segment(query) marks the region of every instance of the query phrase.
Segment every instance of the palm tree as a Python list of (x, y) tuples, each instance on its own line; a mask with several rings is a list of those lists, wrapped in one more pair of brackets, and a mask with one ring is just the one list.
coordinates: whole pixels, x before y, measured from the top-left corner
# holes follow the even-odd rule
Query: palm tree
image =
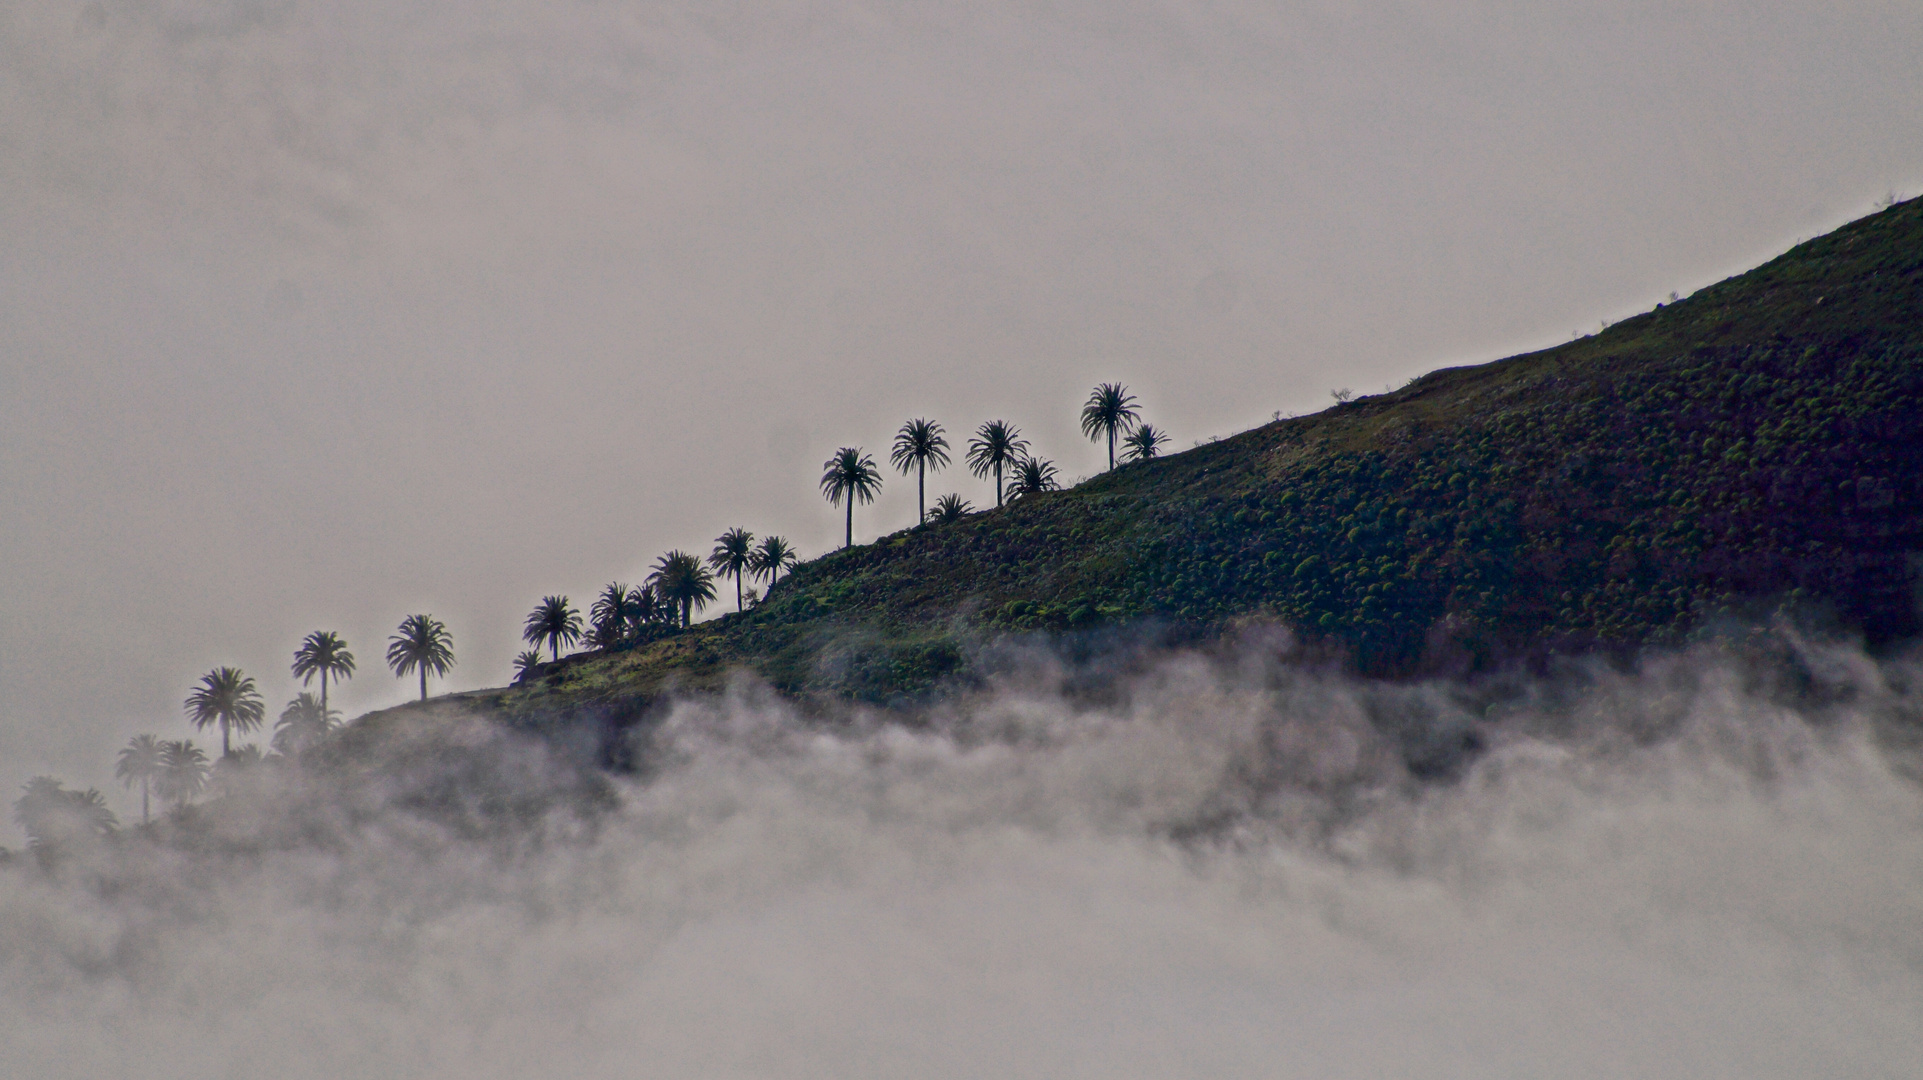
[(543, 664), (538, 650), (526, 650), (517, 655), (514, 662), (516, 674), (515, 681), (519, 682), (529, 678), (538, 673)]
[(1121, 384), (1102, 383), (1093, 390), (1081, 413), (1081, 431), (1092, 440), (1107, 436), (1109, 470), (1114, 468), (1117, 433), (1132, 425), (1140, 416), (1133, 398)]
[(770, 591), (782, 572), (793, 567), (797, 561), (797, 555), (783, 537), (771, 535), (765, 538), (752, 554), (750, 570), (758, 578), (764, 576), (768, 578)]
[(211, 771), (206, 755), (189, 740), (164, 741), (161, 745), (162, 759), (161, 774), (155, 788), (163, 799), (178, 807), (186, 804), (205, 789)]
[(674, 612), (652, 583), (632, 587), (629, 593), (629, 619), (633, 634), (638, 636), (642, 628), (651, 624), (669, 622)]
[(1032, 457), (1026, 457), (1016, 463), (1014, 475), (1009, 488), (1011, 497), (1025, 496), (1059, 489), (1058, 471), (1052, 463)]
[(934, 509), (928, 512), (927, 518), (930, 523), (939, 524), (947, 524), (961, 519), (972, 511), (972, 507), (957, 494), (948, 494), (938, 499)]
[(297, 756), (324, 739), (338, 724), (338, 712), (327, 708), (322, 700), (307, 692), (303, 691), (290, 701), (278, 718), (270, 744), (275, 751), (288, 756)]
[(558, 662), (558, 647), (563, 641), (571, 645), (580, 639), (582, 628), (582, 617), (565, 596), (551, 595), (544, 598), (527, 618), (523, 635), (524, 640), (537, 646), (545, 639), (550, 646), (553, 661)]
[(1168, 435), (1148, 424), (1144, 423), (1138, 426), (1124, 438), (1123, 442), (1127, 449), (1124, 460), (1149, 460), (1158, 456), (1161, 445), (1168, 441)]
[(995, 481), (998, 508), (1003, 505), (1003, 468), (1016, 462), (1028, 447), (1028, 443), (1019, 437), (1019, 431), (1000, 419), (982, 425), (968, 446), (967, 461), (973, 475), (985, 479), (992, 471)]
[(661, 598), (678, 608), (682, 628), (690, 627), (692, 611), (716, 598), (713, 574), (694, 556), (676, 549), (662, 556), (657, 562), (648, 580)]
[(598, 647), (605, 648), (614, 645), (627, 636), (637, 603), (635, 595), (625, 583), (614, 582), (606, 585), (591, 607), (590, 616), (593, 629), (589, 639)]
[(386, 656), (387, 662), (399, 678), (412, 671), (419, 670), (421, 701), (426, 699), (428, 674), (442, 675), (455, 663), (451, 637), (443, 623), (425, 614), (415, 614), (405, 618), (390, 641)]
[(737, 587), (737, 600), (738, 612), (745, 609), (742, 593), (742, 574), (751, 567), (753, 556), (753, 534), (744, 529), (731, 528), (718, 537), (708, 561), (709, 567), (719, 574), (734, 577)]
[(24, 793), (14, 804), (14, 818), (28, 835), (30, 848), (47, 867), (69, 848), (90, 840), (98, 840), (113, 833), (118, 823), (98, 789), (68, 790), (55, 778), (40, 775), (24, 785)]
[(917, 418), (906, 422), (897, 434), (889, 459), (904, 475), (914, 468), (918, 476), (918, 524), (926, 519), (925, 488), (925, 474), (931, 464), (937, 471), (949, 463), (948, 446), (940, 425), (924, 419)]
[(847, 510), (845, 548), (852, 547), (852, 510), (855, 502), (872, 503), (881, 486), (881, 477), (872, 458), (856, 447), (842, 447), (824, 463), (824, 471), (820, 483), (821, 490), (833, 506), (842, 506), (845, 499)]
[(142, 790), (142, 825), (150, 822), (150, 789), (152, 782), (162, 774), (162, 745), (154, 735), (144, 734), (135, 736), (118, 754), (114, 777), (129, 789), (137, 782)]
[(203, 676), (199, 685), (186, 699), (184, 706), (192, 723), (198, 729), (217, 723), (221, 731), (223, 757), (230, 751), (229, 735), (233, 728), (247, 733), (260, 727), (265, 713), (265, 707), (252, 678), (247, 676), (238, 668), (220, 667)]
[(319, 675), (321, 684), (320, 704), (323, 709), (327, 708), (329, 676), (344, 680), (352, 677), (355, 670), (355, 659), (339, 635), (331, 631), (314, 631), (307, 636), (295, 653), (292, 671), (306, 686), (314, 675)]

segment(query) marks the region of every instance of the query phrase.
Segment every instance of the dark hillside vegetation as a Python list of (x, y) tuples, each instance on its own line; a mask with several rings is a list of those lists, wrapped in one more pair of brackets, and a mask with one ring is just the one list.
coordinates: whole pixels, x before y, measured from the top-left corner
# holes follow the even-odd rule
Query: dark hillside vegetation
[(1013, 634), (1089, 640), (1110, 629), (1153, 624), (1193, 639), (1251, 619), (1281, 622), (1369, 674), (1473, 670), (1527, 656), (1677, 642), (1723, 616), (1753, 618), (1788, 605), (1880, 643), (1917, 634), (1923, 456), (1923, 200), (1910, 200), (1799, 246), (1764, 266), (1557, 348), (1474, 367), (1435, 371), (1394, 392), (1341, 404), (1315, 416), (1284, 420), (1162, 459), (1129, 464), (1065, 491), (1036, 494), (950, 524), (923, 526), (799, 566), (756, 608), (622, 651), (581, 655), (491, 699), (514, 715), (583, 707), (625, 714), (668, 686), (714, 687), (731, 667), (753, 669), (783, 691), (883, 701), (911, 699), (976, 671), (984, 646)]

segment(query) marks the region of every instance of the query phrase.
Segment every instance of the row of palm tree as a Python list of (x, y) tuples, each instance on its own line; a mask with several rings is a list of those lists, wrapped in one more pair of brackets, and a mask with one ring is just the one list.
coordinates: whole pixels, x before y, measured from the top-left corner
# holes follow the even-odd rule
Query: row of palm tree
[[(1029, 445), (1014, 426), (1000, 419), (983, 423), (967, 446), (965, 462), (978, 479), (993, 477), (998, 509), (1007, 498), (1059, 489), (1059, 471), (1051, 462), (1029, 454)], [(1081, 431), (1094, 441), (1107, 440), (1109, 470), (1115, 467), (1118, 438), (1123, 449), (1123, 461), (1154, 459), (1168, 439), (1165, 433), (1142, 421), (1136, 400), (1121, 383), (1102, 383), (1093, 390), (1081, 413)], [(949, 447), (942, 426), (923, 417), (906, 421), (896, 434), (888, 461), (902, 473), (917, 476), (918, 522), (946, 523), (966, 514), (969, 506), (956, 495), (943, 496), (932, 513), (926, 504), (926, 476), (950, 464)], [(831, 506), (845, 507), (844, 547), (852, 547), (852, 514), (855, 503), (872, 503), (883, 482), (873, 458), (858, 447), (840, 447), (825, 463), (819, 487)]]

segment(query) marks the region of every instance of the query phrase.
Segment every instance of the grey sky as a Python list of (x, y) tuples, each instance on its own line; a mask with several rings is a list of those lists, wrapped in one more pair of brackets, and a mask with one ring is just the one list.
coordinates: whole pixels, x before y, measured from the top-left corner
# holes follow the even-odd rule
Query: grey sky
[[(1096, 380), (1127, 381), (1180, 446), (1441, 367), (1550, 344), (1742, 269), (1923, 183), (1923, 5), (1887, 3), (1267, 4), (526, 3), (18, 2), (0, 30), (0, 791), (41, 770), (105, 788), (114, 750), (133, 732), (185, 733), (179, 703), (199, 673), (232, 662), (258, 677), (273, 713), (294, 693), (288, 658), (308, 630), (340, 630), (362, 662), (335, 700), (351, 714), (406, 698), (379, 658), (400, 617), (426, 610), (448, 621), (460, 660), (446, 687), (502, 684), (524, 614), (543, 593), (589, 594), (675, 545), (704, 553), (724, 527), (786, 534), (811, 556), (836, 542), (840, 520), (814, 490), (822, 459), (843, 443), (880, 453), (902, 419), (927, 414), (959, 441), (984, 419), (1011, 419), (1071, 477), (1099, 469), (1101, 451), (1075, 432), (1075, 408)], [(911, 523), (913, 483), (894, 479), (878, 505), (856, 512), (858, 540)], [(952, 469), (929, 482), (983, 504), (990, 489)]]

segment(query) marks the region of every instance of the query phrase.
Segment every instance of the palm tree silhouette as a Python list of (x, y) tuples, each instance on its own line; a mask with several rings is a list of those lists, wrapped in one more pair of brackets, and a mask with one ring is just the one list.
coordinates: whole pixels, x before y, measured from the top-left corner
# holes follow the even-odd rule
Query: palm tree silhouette
[(751, 573), (756, 577), (767, 577), (770, 590), (782, 572), (794, 566), (798, 560), (796, 555), (784, 537), (772, 535), (764, 538), (752, 554), (750, 566)]
[(184, 805), (205, 790), (211, 770), (206, 755), (189, 740), (176, 740), (161, 743), (161, 774), (155, 787), (162, 798), (178, 807)]
[(163, 763), (161, 742), (150, 733), (136, 736), (120, 751), (116, 761), (115, 778), (128, 788), (138, 783), (142, 792), (142, 825), (150, 822), (150, 785), (161, 776)]
[(742, 594), (742, 574), (751, 567), (753, 556), (753, 534), (742, 528), (731, 528), (718, 537), (708, 561), (708, 566), (720, 575), (734, 577), (737, 587), (737, 612), (745, 610)]
[(927, 518), (930, 523), (939, 524), (948, 524), (961, 519), (972, 511), (972, 507), (957, 494), (947, 494), (938, 499), (934, 509), (928, 512)]
[(572, 645), (580, 639), (582, 627), (582, 617), (565, 596), (551, 595), (544, 598), (528, 617), (525, 623), (523, 637), (525, 641), (538, 646), (545, 639), (552, 651), (552, 659), (558, 663), (558, 645), (564, 642)]
[(662, 556), (657, 562), (648, 580), (657, 593), (679, 610), (681, 627), (686, 630), (691, 624), (692, 611), (715, 599), (714, 577), (694, 555), (676, 549)]
[(1032, 457), (1025, 457), (1016, 464), (1014, 474), (1010, 484), (1010, 497), (1020, 497), (1059, 489), (1058, 472), (1055, 466), (1050, 462)]
[(639, 635), (643, 627), (659, 622), (664, 623), (671, 621), (673, 614), (668, 603), (651, 582), (632, 588), (629, 593), (629, 618), (633, 634)]
[(995, 482), (998, 508), (1003, 505), (1003, 466), (1014, 464), (1028, 448), (1028, 443), (1019, 437), (1019, 431), (1000, 419), (982, 425), (968, 446), (967, 462), (974, 476), (985, 479), (992, 471)]
[(261, 724), (266, 711), (253, 679), (235, 667), (220, 667), (203, 676), (199, 684), (185, 701), (184, 706), (192, 723), (198, 730), (217, 723), (221, 731), (223, 756), (230, 752), (229, 735), (233, 728), (245, 732), (257, 729)]
[(270, 744), (275, 751), (288, 756), (297, 756), (318, 743), (338, 725), (338, 712), (327, 708), (322, 701), (309, 692), (303, 691), (290, 701), (278, 718)]
[(327, 707), (329, 676), (342, 680), (351, 678), (355, 670), (355, 659), (339, 635), (331, 631), (314, 631), (307, 636), (295, 653), (292, 671), (306, 686), (314, 675), (319, 675), (321, 684), (320, 704), (324, 711)]
[(1093, 440), (1106, 435), (1108, 451), (1108, 466), (1111, 471), (1115, 463), (1115, 447), (1118, 432), (1132, 425), (1140, 417), (1133, 398), (1121, 384), (1102, 383), (1093, 390), (1081, 413), (1081, 429), (1085, 435)]
[(524, 680), (538, 673), (543, 664), (538, 650), (526, 650), (517, 655), (514, 662), (516, 674), (515, 682)]
[(845, 499), (847, 510), (845, 541), (844, 548), (852, 547), (852, 510), (855, 502), (872, 503), (881, 486), (881, 477), (872, 458), (862, 452), (860, 448), (842, 447), (824, 463), (824, 471), (820, 483), (821, 490), (833, 506), (842, 506)]
[(636, 601), (629, 587), (623, 583), (616, 582), (606, 585), (591, 607), (590, 616), (593, 630), (589, 638), (597, 648), (606, 648), (615, 644), (628, 635), (630, 623), (633, 618)]
[(925, 486), (925, 474), (931, 464), (937, 471), (949, 463), (948, 447), (941, 426), (925, 419), (917, 418), (906, 422), (897, 434), (890, 455), (890, 460), (904, 475), (912, 469), (918, 473), (918, 524), (926, 519)]
[(1168, 436), (1160, 430), (1144, 422), (1138, 426), (1123, 439), (1126, 449), (1125, 460), (1139, 461), (1152, 459), (1158, 456), (1161, 445), (1168, 441)]
[(427, 678), (430, 672), (438, 676), (443, 675), (455, 663), (451, 636), (443, 623), (426, 614), (415, 614), (405, 618), (390, 641), (386, 654), (387, 663), (399, 678), (418, 669), (420, 680), (420, 700), (425, 701), (427, 696)]

